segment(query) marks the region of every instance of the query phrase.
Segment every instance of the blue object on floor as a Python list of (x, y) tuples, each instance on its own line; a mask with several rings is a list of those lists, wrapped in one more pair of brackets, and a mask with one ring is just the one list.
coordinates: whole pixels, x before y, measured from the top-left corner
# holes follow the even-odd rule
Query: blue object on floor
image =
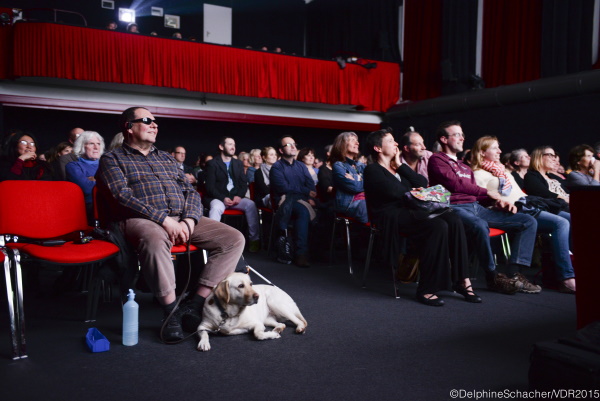
[(92, 352), (96, 353), (97, 352), (102, 352), (110, 350), (110, 343), (107, 339), (98, 329), (94, 328), (89, 328), (86, 337), (86, 341), (88, 346)]

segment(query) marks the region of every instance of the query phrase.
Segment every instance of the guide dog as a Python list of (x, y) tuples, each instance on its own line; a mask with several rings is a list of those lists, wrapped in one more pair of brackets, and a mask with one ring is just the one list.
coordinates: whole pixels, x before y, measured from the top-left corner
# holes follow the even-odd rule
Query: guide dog
[[(236, 335), (246, 333), (251, 331), (256, 339), (261, 340), (280, 338), (280, 333), (287, 327), (283, 322), (290, 321), (296, 325), (296, 333), (305, 333), (307, 322), (294, 301), (287, 293), (275, 286), (263, 285), (253, 286), (249, 276), (243, 273), (232, 273), (219, 283), (205, 301), (202, 320), (198, 328), (200, 340), (196, 349), (208, 352), (211, 348), (209, 341), (209, 332), (227, 335)], [(266, 326), (274, 327), (273, 331), (266, 331)]]

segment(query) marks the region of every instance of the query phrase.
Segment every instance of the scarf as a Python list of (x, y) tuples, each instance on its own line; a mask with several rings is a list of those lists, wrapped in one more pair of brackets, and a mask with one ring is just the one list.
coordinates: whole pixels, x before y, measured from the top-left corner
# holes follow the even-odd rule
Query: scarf
[(490, 172), (495, 177), (499, 178), (499, 192), (501, 196), (506, 196), (510, 195), (512, 188), (511, 182), (507, 176), (504, 165), (496, 162), (488, 161), (483, 161), (481, 167), (486, 171)]
[(262, 163), (260, 167), (261, 170), (264, 178), (264, 181), (265, 185), (270, 186), (270, 181), (269, 176), (270, 170), (272, 165), (268, 165), (267, 163)]

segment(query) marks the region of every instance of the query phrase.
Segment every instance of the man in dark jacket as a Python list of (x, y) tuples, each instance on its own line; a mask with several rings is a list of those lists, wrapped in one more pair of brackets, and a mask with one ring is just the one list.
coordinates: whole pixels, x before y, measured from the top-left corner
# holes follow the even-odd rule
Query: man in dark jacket
[(255, 204), (251, 199), (244, 198), (249, 186), (242, 162), (234, 158), (236, 149), (234, 139), (229, 137), (223, 137), (219, 144), (220, 154), (208, 163), (206, 168), (205, 183), (206, 195), (204, 199), (205, 206), (209, 207), (209, 218), (220, 222), (223, 212), (227, 209), (231, 209), (243, 211), (248, 224), (249, 238), (249, 252), (256, 252), (260, 249), (259, 238), (259, 226), (258, 213)]

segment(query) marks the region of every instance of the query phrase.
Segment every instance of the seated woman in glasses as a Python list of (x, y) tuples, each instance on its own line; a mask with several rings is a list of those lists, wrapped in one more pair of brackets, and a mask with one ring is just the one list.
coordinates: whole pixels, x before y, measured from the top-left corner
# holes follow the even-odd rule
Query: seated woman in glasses
[[(560, 182), (547, 175), (555, 169), (557, 161), (557, 156), (553, 148), (546, 146), (542, 146), (534, 149), (531, 156), (530, 168), (524, 178), (525, 191), (528, 195), (532, 195), (548, 199), (558, 199), (564, 201), (567, 205), (569, 202), (569, 194), (565, 191)], [(568, 205), (563, 206), (564, 211), (568, 211)]]
[(99, 165), (99, 159), (104, 152), (105, 146), (104, 139), (97, 132), (91, 131), (84, 131), (77, 139), (73, 146), (73, 153), (79, 157), (78, 161), (68, 163), (65, 168), (67, 180), (76, 184), (82, 188), (85, 199), (88, 220), (93, 221), (93, 205), (92, 190), (96, 184), (95, 175)]
[(50, 166), (47, 162), (38, 159), (36, 141), (33, 135), (28, 133), (19, 133), (12, 136), (7, 143), (6, 150), (0, 163), (0, 181), (9, 180), (52, 180), (52, 174)]
[(456, 213), (449, 211), (439, 216), (432, 218), (408, 207), (405, 200), (405, 194), (415, 188), (427, 186), (427, 179), (413, 171), (408, 165), (401, 163), (399, 149), (389, 128), (370, 133), (367, 138), (367, 146), (374, 162), (364, 169), (364, 184), (366, 199), (374, 223), (383, 236), (383, 258), (388, 263), (396, 263), (399, 255), (402, 236), (404, 235), (414, 242), (418, 250), (420, 271), (420, 277), (416, 297), (419, 302), (431, 306), (441, 306), (445, 303), (436, 293), (440, 291), (452, 289), (463, 296), (467, 302), (480, 303), (482, 299), (474, 293), (468, 275), (468, 264), (467, 241), (462, 221)]
[(353, 132), (343, 132), (336, 137), (333, 144), (330, 157), (333, 171), (333, 185), (336, 191), (335, 198), (335, 210), (353, 218), (362, 223), (368, 223), (368, 218), (364, 192), (363, 179), (364, 164), (357, 162), (359, 154), (359, 144), (357, 135)]

